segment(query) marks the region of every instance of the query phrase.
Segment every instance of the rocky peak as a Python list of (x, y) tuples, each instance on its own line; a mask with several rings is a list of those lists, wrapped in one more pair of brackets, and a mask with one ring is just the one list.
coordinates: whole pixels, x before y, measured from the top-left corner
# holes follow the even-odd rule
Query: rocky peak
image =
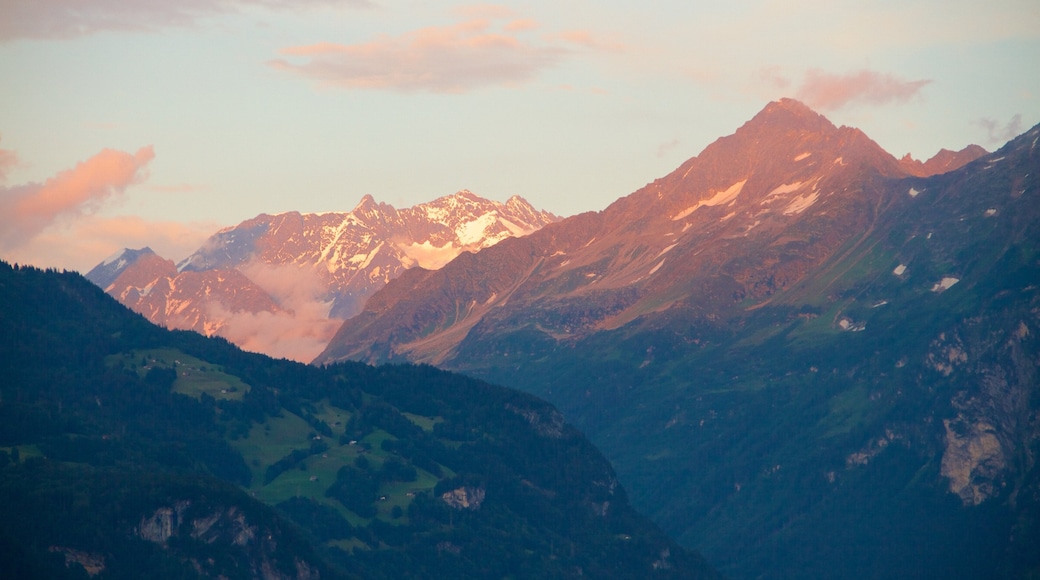
[(111, 285), (124, 270), (134, 264), (143, 257), (156, 255), (150, 247), (145, 247), (137, 250), (125, 248), (107, 258), (92, 269), (86, 275), (87, 279), (104, 289)]
[(972, 144), (958, 151), (954, 151), (943, 148), (935, 155), (923, 163), (919, 160), (914, 159), (909, 152), (899, 160), (900, 165), (907, 173), (919, 177), (926, 177), (955, 170), (989, 153), (980, 146)]
[(737, 130), (737, 134), (780, 131), (801, 131), (815, 133), (829, 133), (837, 129), (828, 119), (799, 101), (789, 98), (784, 98), (768, 103), (759, 113)]

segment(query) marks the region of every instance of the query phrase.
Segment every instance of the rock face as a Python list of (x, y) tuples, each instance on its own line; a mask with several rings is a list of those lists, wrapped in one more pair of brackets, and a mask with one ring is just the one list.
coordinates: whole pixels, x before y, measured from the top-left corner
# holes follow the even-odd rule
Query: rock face
[(442, 493), (441, 498), (446, 504), (455, 509), (465, 509), (472, 510), (479, 509), (486, 495), (486, 490), (482, 487), (461, 487)]
[(214, 234), (200, 249), (176, 266), (148, 249), (124, 251), (102, 262), (86, 276), (114, 297), (153, 322), (170, 328), (194, 330), (207, 335), (221, 335), (246, 349), (308, 361), (322, 349), (342, 319), (357, 313), (369, 295), (412, 266), (435, 270), (458, 255), (488, 247), (509, 237), (526, 235), (558, 219), (550, 213), (536, 210), (518, 195), (503, 203), (484, 199), (466, 190), (400, 211), (367, 195), (351, 212), (265, 214)]
[(1004, 570), (1012, 577), (1040, 567), (1027, 546), (1040, 541), (1040, 471), (1035, 456), (1040, 434), (1040, 342), (1034, 329), (1040, 327), (1040, 126), (982, 158), (975, 148), (920, 164), (897, 160), (856, 129), (836, 126), (799, 103), (787, 99), (770, 105), (731, 135), (720, 139), (671, 173), (597, 213), (581, 214), (472, 255), (461, 256), (438, 271), (411, 270), (372, 296), (360, 314), (346, 321), (316, 363), (344, 360), (426, 362), (533, 392), (550, 400), (607, 454), (637, 506), (733, 577), (856, 577), (868, 569), (879, 575), (972, 577)]
[[(195, 541), (225, 549), (231, 546), (249, 568), (249, 576), (266, 580), (316, 580), (321, 576), (305, 560), (295, 559), (292, 569), (286, 570), (284, 564), (276, 564), (271, 558), (279, 539), (275, 530), (261, 529), (260, 525), (249, 520), (246, 515), (235, 506), (224, 507), (220, 506), (198, 509), (191, 500), (181, 500), (170, 505), (157, 508), (152, 514), (143, 516), (133, 531), (135, 536), (171, 549), (171, 541)], [(196, 570), (206, 577), (222, 577), (222, 571), (211, 560), (193, 560)]]

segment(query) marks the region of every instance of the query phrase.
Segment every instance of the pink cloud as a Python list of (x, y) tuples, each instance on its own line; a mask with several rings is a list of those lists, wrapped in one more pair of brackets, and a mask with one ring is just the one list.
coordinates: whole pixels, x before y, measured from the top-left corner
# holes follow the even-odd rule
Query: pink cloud
[(780, 67), (776, 66), (768, 66), (760, 69), (757, 74), (758, 80), (763, 82), (770, 86), (771, 89), (786, 90), (790, 85), (790, 81), (783, 73)]
[(71, 169), (59, 173), (42, 184), (34, 183), (11, 187), (0, 187), (0, 248), (11, 248), (23, 244), (60, 217), (81, 215), (95, 210), (106, 200), (123, 193), (126, 188), (142, 179), (147, 165), (155, 157), (151, 145), (138, 150), (135, 154), (106, 149)]
[(352, 89), (377, 89), (410, 92), (460, 93), (491, 86), (512, 85), (530, 80), (540, 71), (555, 65), (567, 52), (565, 48), (549, 45), (538, 45), (522, 40), (508, 31), (494, 33), (488, 20), (472, 19), (451, 26), (423, 28), (397, 37), (384, 36), (363, 44), (345, 45), (325, 42), (312, 45), (284, 48), (280, 54), (306, 59), (298, 63), (279, 58), (269, 63), (274, 68), (293, 73), (326, 85)]
[(327, 318), (332, 302), (324, 300), (329, 290), (315, 271), (291, 265), (279, 266), (255, 262), (240, 268), (241, 272), (272, 297), (283, 310), (276, 312), (228, 312), (218, 304), (211, 305), (211, 315), (225, 321), (225, 326), (217, 333), (247, 350), (309, 363), (324, 349), (343, 321)]
[(159, 255), (178, 261), (197, 249), (221, 225), (210, 222), (196, 222), (186, 223), (148, 220), (137, 216), (121, 216), (110, 218), (95, 216), (85, 216), (68, 222), (61, 221), (47, 228), (25, 243), (3, 252), (4, 259), (41, 267), (49, 267), (87, 272), (105, 258), (124, 248), (137, 248), (149, 246)]
[(6, 184), (8, 171), (13, 168), (19, 166), (19, 161), (16, 153), (11, 150), (0, 149), (0, 186)]
[(522, 31), (533, 30), (539, 27), (539, 24), (535, 21), (531, 19), (516, 19), (506, 24), (503, 29), (509, 32), (518, 32)]
[(165, 28), (194, 25), (200, 18), (210, 15), (232, 12), (248, 6), (259, 6), (271, 9), (297, 9), (304, 6), (337, 4), (354, 7), (368, 7), (372, 4), (366, 0), (134, 0), (3, 0), (3, 16), (0, 20), (0, 42), (29, 38), (57, 39), (78, 37), (105, 31), (153, 31)]
[(508, 19), (513, 18), (516, 14), (514, 10), (504, 5), (486, 4), (478, 4), (474, 5), (461, 6), (453, 9), (453, 13), (462, 18), (469, 19)]
[(919, 80), (907, 81), (891, 75), (868, 70), (864, 70), (846, 75), (828, 73), (818, 69), (812, 69), (807, 71), (796, 97), (815, 108), (830, 110), (838, 109), (850, 104), (859, 103), (878, 105), (894, 102), (905, 102), (917, 95), (924, 86), (932, 82), (931, 80)]
[(621, 41), (605, 39), (598, 35), (586, 30), (568, 30), (553, 36), (564, 42), (597, 51), (614, 52), (624, 51), (626, 47)]

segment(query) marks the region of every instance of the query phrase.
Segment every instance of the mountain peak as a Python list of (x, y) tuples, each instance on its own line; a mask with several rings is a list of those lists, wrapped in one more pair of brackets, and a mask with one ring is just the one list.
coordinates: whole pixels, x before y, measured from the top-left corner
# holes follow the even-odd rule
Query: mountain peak
[(980, 146), (972, 144), (959, 151), (954, 151), (944, 148), (931, 158), (924, 162), (914, 159), (909, 152), (898, 161), (903, 168), (912, 175), (923, 177), (949, 172), (959, 168), (989, 153)]
[(147, 246), (139, 249), (124, 248), (110, 256), (89, 271), (85, 277), (102, 288), (107, 288), (126, 268), (145, 256), (156, 255), (151, 248)]
[(813, 132), (828, 132), (836, 130), (835, 126), (825, 117), (801, 102), (790, 98), (785, 98), (769, 103), (757, 114), (740, 128), (738, 132), (782, 129), (787, 130), (797, 130)]
[(379, 205), (371, 194), (365, 194), (361, 199), (356, 205), (351, 212), (355, 213), (363, 211), (367, 208), (375, 208)]

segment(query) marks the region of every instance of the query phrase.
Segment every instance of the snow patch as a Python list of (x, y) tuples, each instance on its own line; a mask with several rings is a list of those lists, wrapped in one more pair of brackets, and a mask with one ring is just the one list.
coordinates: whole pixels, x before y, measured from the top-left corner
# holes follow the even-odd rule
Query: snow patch
[(649, 271), (648, 275), (652, 275), (653, 274), (661, 268), (665, 262), (665, 260), (664, 259), (655, 266)]
[(357, 269), (360, 270), (367, 268), (374, 258), (383, 247), (384, 243), (380, 242), (373, 250), (366, 254), (358, 254), (353, 256), (347, 261), (351, 263), (358, 264)]
[(123, 257), (127, 250), (125, 248), (118, 251), (107, 258), (101, 263), (106, 266), (109, 265)]
[(985, 216), (990, 217), (996, 215), (997, 211), (995, 208), (990, 208), (985, 211)]
[(524, 228), (500, 216), (499, 216), (497, 221), (501, 224), (515, 237), (521, 237), (530, 234), (537, 229)]
[(813, 154), (810, 152), (804, 152), (793, 159), (795, 162), (800, 161), (807, 158), (811, 156)]
[(675, 243), (665, 248), (659, 252), (655, 258), (659, 257), (663, 255), (673, 249), (679, 243)]
[(908, 193), (912, 198), (917, 196), (920, 192), (921, 191), (914, 189), (916, 188), (911, 187), (908, 192)]
[(682, 219), (688, 216), (698, 209), (703, 206), (715, 206), (725, 204), (734, 201), (741, 191), (747, 180), (748, 179), (744, 179), (721, 191), (716, 191), (713, 196), (708, 199), (699, 201), (694, 205), (682, 211), (671, 219), (674, 221)]
[(792, 193), (804, 187), (807, 182), (805, 181), (801, 181), (792, 183), (780, 185), (772, 190), (767, 194), (767, 198), (788, 193)]
[(790, 215), (797, 214), (802, 212), (814, 204), (819, 199), (819, 192), (815, 190), (807, 194), (798, 196), (783, 210), (783, 215)]
[(484, 237), (486, 232), (496, 220), (495, 214), (489, 213), (461, 225), (456, 230), (456, 234), (461, 244), (465, 246), (479, 243)]
[(893, 274), (897, 276), (901, 276), (906, 272), (907, 268), (907, 266), (903, 264), (899, 264), (893, 271)]
[(942, 280), (934, 285), (931, 290), (934, 292), (940, 292), (944, 291), (948, 289), (959, 282), (959, 278), (949, 277), (943, 277)]

